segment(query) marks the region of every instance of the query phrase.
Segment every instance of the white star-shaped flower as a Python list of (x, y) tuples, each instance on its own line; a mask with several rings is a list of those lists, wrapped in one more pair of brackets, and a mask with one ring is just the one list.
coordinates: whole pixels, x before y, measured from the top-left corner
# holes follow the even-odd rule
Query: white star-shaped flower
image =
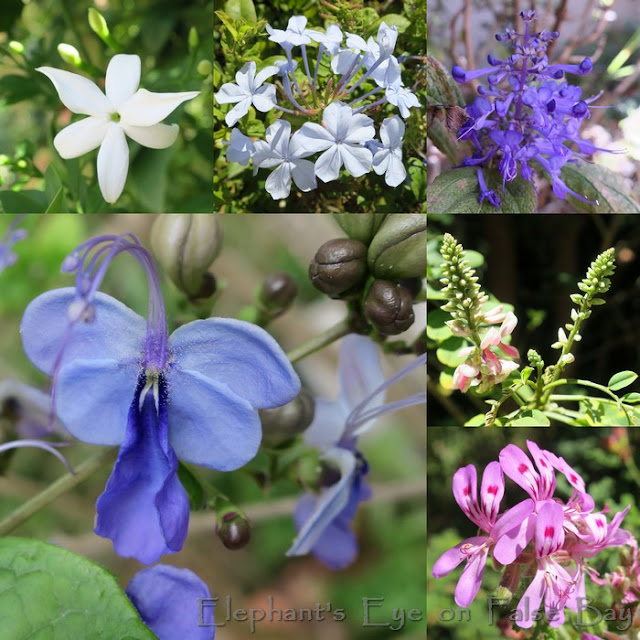
[(278, 73), (278, 68), (273, 65), (267, 66), (256, 75), (256, 63), (252, 61), (245, 64), (240, 71), (236, 73), (236, 83), (225, 83), (214, 96), (216, 101), (221, 104), (232, 103), (237, 103), (235, 107), (225, 115), (225, 121), (229, 127), (235, 126), (238, 120), (248, 113), (249, 108), (252, 104), (258, 110), (262, 112), (269, 112), (276, 104), (276, 92), (275, 85), (270, 84), (261, 86), (266, 79)]
[(106, 72), (105, 93), (89, 79), (74, 73), (49, 67), (40, 67), (36, 69), (51, 80), (63, 104), (72, 112), (90, 116), (64, 128), (55, 137), (54, 146), (62, 158), (68, 159), (80, 156), (99, 147), (97, 162), (98, 182), (105, 201), (113, 204), (122, 193), (128, 172), (129, 154), (126, 136), (146, 147), (160, 149), (168, 147), (175, 142), (179, 129), (177, 124), (166, 125), (160, 122), (182, 103), (199, 95), (198, 91), (171, 93), (155, 93), (139, 88), (141, 61), (138, 55), (117, 54), (110, 61)]
[(382, 145), (376, 143), (377, 150), (375, 150), (373, 158), (373, 168), (376, 174), (380, 175), (385, 174), (385, 181), (387, 185), (395, 187), (401, 184), (405, 179), (407, 174), (402, 159), (402, 151), (403, 137), (405, 130), (405, 126), (402, 120), (396, 114), (393, 117), (384, 119), (380, 129), (380, 137), (382, 141)]

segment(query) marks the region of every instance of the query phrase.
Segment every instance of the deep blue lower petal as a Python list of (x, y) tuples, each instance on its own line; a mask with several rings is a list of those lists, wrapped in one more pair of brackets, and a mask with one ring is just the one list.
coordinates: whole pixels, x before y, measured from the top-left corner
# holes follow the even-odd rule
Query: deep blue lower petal
[(164, 382), (160, 379), (159, 410), (157, 412), (152, 391), (147, 392), (140, 409), (140, 397), (147, 377), (141, 375), (129, 412), (125, 437), (112, 473), (107, 483), (104, 493), (99, 497), (96, 505), (97, 511), (96, 533), (113, 541), (115, 551), (122, 556), (135, 558), (145, 564), (155, 563), (164, 553), (174, 553), (181, 549), (187, 534), (189, 514), (188, 496), (177, 478), (178, 460), (168, 441), (167, 404)]

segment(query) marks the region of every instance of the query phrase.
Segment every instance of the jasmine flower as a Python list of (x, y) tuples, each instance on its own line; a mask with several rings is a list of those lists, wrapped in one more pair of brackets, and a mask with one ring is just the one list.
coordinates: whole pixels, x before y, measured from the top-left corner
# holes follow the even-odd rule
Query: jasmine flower
[(357, 448), (357, 439), (373, 427), (377, 418), (384, 414), (410, 406), (426, 403), (426, 392), (420, 392), (396, 402), (384, 404), (385, 389), (426, 363), (426, 354), (418, 358), (385, 382), (375, 344), (368, 338), (351, 334), (345, 338), (341, 346), (339, 368), (340, 391), (336, 401), (328, 401), (321, 398), (316, 399), (315, 418), (303, 436), (306, 442), (324, 452), (322, 457), (337, 466), (341, 476), (338, 482), (322, 490), (319, 496), (304, 494), (297, 505), (294, 518), (298, 534), (292, 546), (287, 552), (288, 556), (301, 555), (311, 552), (326, 565), (335, 569), (343, 568), (353, 561), (357, 553), (357, 543), (350, 526), (359, 503), (370, 496), (370, 489), (363, 480), (368, 471), (367, 462)]
[[(191, 322), (168, 334), (159, 278), (153, 258), (133, 234), (99, 236), (79, 246), (63, 263), (63, 271), (76, 274), (76, 288), (55, 289), (39, 296), (27, 306), (20, 327), (26, 354), (35, 366), (54, 378), (53, 401), (60, 420), (74, 437), (91, 444), (121, 447), (104, 493), (97, 500), (96, 534), (112, 539), (117, 554), (151, 564), (163, 554), (180, 551), (187, 533), (189, 513), (188, 498), (177, 476), (178, 459), (221, 471), (234, 470), (252, 459), (262, 438), (257, 409), (279, 406), (296, 397), (301, 384), (282, 350), (269, 334), (252, 324), (232, 319), (208, 319)], [(149, 309), (146, 321), (119, 301), (97, 290), (111, 261), (123, 251), (133, 256), (145, 270), (149, 284)]]
[(290, 140), (291, 126), (289, 122), (282, 120), (278, 120), (266, 130), (266, 142), (258, 140), (255, 144), (255, 153), (253, 159), (255, 176), (259, 168), (277, 167), (266, 180), (265, 187), (273, 199), (279, 199), (287, 197), (290, 192), (292, 178), (298, 188), (303, 191), (309, 191), (317, 187), (313, 162), (301, 159), (315, 153), (305, 149), (299, 131)]
[(238, 103), (225, 115), (225, 121), (230, 128), (235, 125), (240, 118), (247, 114), (251, 105), (261, 112), (269, 112), (276, 104), (276, 94), (275, 85), (270, 84), (263, 86), (264, 81), (278, 72), (278, 68), (273, 65), (269, 65), (256, 74), (256, 63), (252, 61), (245, 64), (240, 71), (236, 73), (236, 83), (224, 83), (214, 97), (219, 104)]
[(337, 179), (342, 165), (353, 177), (359, 177), (370, 171), (372, 162), (372, 152), (363, 146), (365, 142), (372, 139), (375, 133), (372, 119), (362, 114), (355, 114), (349, 106), (341, 102), (333, 102), (323, 111), (323, 126), (313, 123), (305, 123), (297, 133), (299, 145), (310, 154), (317, 152), (324, 151), (315, 163), (315, 175), (324, 182)]
[(78, 157), (99, 147), (97, 162), (97, 175), (102, 194), (106, 202), (113, 203), (119, 198), (124, 188), (128, 171), (129, 153), (125, 135), (143, 146), (156, 149), (167, 148), (175, 142), (179, 129), (177, 124), (166, 125), (160, 122), (182, 103), (199, 95), (197, 91), (173, 93), (155, 93), (139, 88), (141, 63), (138, 55), (116, 54), (110, 61), (106, 71), (105, 94), (89, 79), (74, 73), (49, 67), (40, 67), (36, 70), (47, 76), (52, 82), (62, 102), (70, 111), (90, 116), (64, 128), (54, 139), (54, 146), (62, 158), (67, 159)]

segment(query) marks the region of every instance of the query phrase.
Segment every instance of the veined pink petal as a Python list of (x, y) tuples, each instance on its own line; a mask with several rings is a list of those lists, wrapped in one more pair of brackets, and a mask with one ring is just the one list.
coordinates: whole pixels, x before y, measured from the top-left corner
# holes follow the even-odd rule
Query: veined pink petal
[(123, 124), (138, 126), (150, 126), (159, 123), (184, 102), (195, 98), (200, 92), (195, 91), (172, 93), (158, 93), (150, 92), (145, 89), (139, 89), (136, 93), (122, 104), (118, 110)]
[(141, 70), (141, 64), (140, 57), (136, 55), (117, 54), (111, 58), (106, 72), (105, 87), (106, 96), (116, 109), (127, 100), (135, 94), (139, 86)]
[(94, 82), (80, 75), (66, 71), (45, 66), (36, 69), (50, 79), (59, 95), (60, 99), (67, 108), (75, 113), (83, 114), (100, 117), (108, 116), (116, 111), (114, 107)]
[[(493, 554), (496, 560), (504, 565), (508, 565), (512, 563), (528, 545), (535, 533), (535, 516), (529, 513), (516, 528), (511, 529), (507, 529), (508, 520), (503, 524), (499, 518), (492, 533), (493, 537), (497, 538), (497, 542), (493, 549)], [(518, 512), (509, 516), (516, 522), (522, 514)], [(520, 504), (513, 508), (515, 510)], [(502, 533), (506, 528), (506, 532)]]
[(544, 578), (545, 576), (544, 571), (538, 570), (530, 584), (521, 599), (517, 608), (516, 619), (518, 626), (527, 629), (532, 627), (535, 621), (535, 615), (540, 607), (546, 591), (546, 584)]
[(454, 498), (461, 509), (474, 523), (480, 526), (478, 521), (479, 509), (477, 501), (477, 472), (474, 464), (470, 464), (457, 470), (452, 479), (452, 486)]
[(534, 501), (530, 499), (526, 499), (509, 509), (496, 520), (491, 532), (491, 536), (496, 540), (500, 539), (504, 535), (508, 533), (521, 525), (524, 520), (532, 513), (535, 507)]
[(507, 355), (512, 358), (519, 359), (519, 354), (518, 350), (514, 347), (506, 344), (502, 342), (499, 342), (498, 347)]
[(505, 486), (503, 474), (499, 462), (495, 461), (488, 464), (483, 474), (482, 482), (480, 491), (481, 503), (481, 509), (491, 523), (495, 522), (504, 492)]
[(540, 473), (541, 481), (540, 490), (539, 494), (541, 499), (551, 498), (554, 492), (556, 484), (555, 481), (555, 476), (551, 460), (547, 457), (547, 453), (539, 448), (535, 442), (527, 440), (527, 445), (532, 456)]
[(129, 125), (125, 125), (122, 127), (127, 136), (143, 146), (155, 149), (163, 149), (172, 145), (175, 141), (179, 132), (179, 126), (175, 124), (168, 125), (161, 123), (146, 127), (140, 127)]
[(561, 504), (547, 500), (538, 511), (536, 522), (536, 554), (539, 559), (550, 555), (558, 551), (564, 543), (565, 536), (563, 526), (564, 512)]
[(465, 608), (469, 606), (477, 594), (480, 587), (488, 553), (488, 549), (486, 546), (483, 550), (475, 553), (470, 557), (465, 567), (457, 584), (454, 594), (454, 599), (457, 605)]
[(493, 327), (488, 330), (483, 339), (480, 346), (482, 350), (486, 349), (490, 346), (494, 346), (500, 344), (500, 332), (495, 328)]
[(508, 312), (505, 317), (500, 328), (500, 335), (503, 337), (512, 333), (516, 326), (518, 321), (517, 317), (512, 312)]
[(59, 132), (54, 139), (54, 146), (62, 158), (67, 159), (78, 157), (100, 146), (106, 135), (109, 125), (111, 121), (105, 117), (98, 117), (90, 116), (82, 120), (71, 124), (66, 127)]
[(551, 496), (541, 492), (543, 482), (527, 455), (521, 449), (515, 445), (509, 444), (499, 453), (499, 459), (504, 473), (526, 491), (530, 496), (536, 500), (543, 500)]
[(97, 163), (98, 180), (102, 194), (106, 202), (113, 203), (119, 198), (123, 190), (128, 171), (129, 153), (123, 128), (117, 123), (111, 122), (98, 154)]

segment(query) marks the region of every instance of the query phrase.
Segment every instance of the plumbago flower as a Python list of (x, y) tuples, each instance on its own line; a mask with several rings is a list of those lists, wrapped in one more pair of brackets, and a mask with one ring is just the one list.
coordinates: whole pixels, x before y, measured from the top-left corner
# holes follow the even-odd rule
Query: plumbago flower
[[(299, 380), (274, 338), (253, 324), (232, 319), (202, 319), (182, 326), (169, 336), (158, 274), (152, 257), (133, 234), (99, 236), (80, 245), (63, 263), (63, 271), (76, 274), (76, 286), (43, 293), (29, 304), (22, 319), (21, 330), (25, 352), (36, 367), (54, 378), (53, 400), (58, 416), (72, 435), (86, 443), (121, 447), (104, 493), (97, 500), (96, 534), (112, 539), (116, 553), (150, 564), (164, 554), (180, 551), (187, 533), (189, 510), (187, 495), (178, 478), (178, 459), (222, 471), (237, 469), (255, 456), (262, 433), (257, 409), (279, 406), (295, 398), (300, 388)], [(147, 321), (114, 298), (97, 291), (112, 260), (122, 252), (133, 255), (145, 270), (149, 284), (149, 309)]]
[[(410, 115), (410, 109), (421, 106), (418, 99), (402, 82), (400, 61), (393, 55), (398, 35), (397, 27), (381, 22), (375, 40), (372, 36), (366, 41), (356, 34), (344, 33), (337, 24), (329, 24), (324, 32), (308, 28), (305, 16), (292, 16), (285, 30), (266, 27), (270, 40), (280, 45), (287, 56), (259, 72), (254, 83), (255, 62), (247, 63), (236, 76), (238, 84), (226, 83), (215, 96), (219, 103), (239, 102), (225, 117), (226, 125), (233, 126), (246, 114), (251, 103), (259, 110), (265, 112), (273, 108), (279, 111), (283, 122), (289, 114), (310, 119), (291, 138), (291, 145), (296, 141), (296, 154), (279, 162), (281, 155), (277, 155), (265, 163), (265, 148), (263, 141), (252, 139), (253, 148), (236, 134), (229, 149), (238, 149), (241, 153), (227, 151), (227, 159), (241, 157), (244, 165), (247, 152), (254, 161), (254, 176), (259, 168), (281, 165), (267, 180), (266, 189), (275, 200), (289, 196), (291, 174), (297, 187), (304, 192), (317, 187), (304, 170), (305, 179), (296, 180), (295, 167), (297, 163), (299, 176), (301, 163), (291, 162), (320, 153), (314, 164), (314, 175), (325, 183), (338, 179), (343, 165), (349, 175), (359, 178), (374, 169), (378, 175), (384, 175), (387, 186), (396, 187), (405, 182), (407, 174), (402, 162), (402, 149), (404, 128), (395, 123), (394, 117), (386, 118), (379, 129), (383, 145), (375, 139), (375, 121), (362, 112), (387, 104), (397, 107), (404, 119)], [(315, 67), (309, 63), (307, 46), (318, 46)], [(259, 86), (266, 78), (277, 74), (279, 81), (276, 85)], [(292, 52), (298, 46), (302, 55), (302, 65), (293, 59)], [(318, 80), (321, 65), (324, 71), (320, 78), (333, 75), (324, 86), (320, 86)], [(271, 147), (274, 134), (270, 132), (272, 125), (267, 130), (266, 146)], [(372, 151), (384, 147), (375, 166)], [(368, 83), (362, 91), (356, 92), (364, 83)]]
[[(453, 490), (456, 501), (465, 513), (480, 529), (480, 535), (465, 540), (443, 554), (435, 563), (431, 574), (437, 578), (447, 575), (466, 559), (466, 565), (455, 590), (455, 601), (460, 606), (468, 607), (478, 593), (487, 559), (491, 556), (497, 566), (504, 566), (504, 580), (514, 594), (520, 581), (526, 584), (526, 589), (510, 619), (525, 629), (531, 628), (537, 619), (538, 611), (543, 607), (550, 625), (557, 628), (565, 622), (565, 608), (578, 612), (585, 607), (585, 580), (587, 576), (598, 584), (597, 572), (587, 564), (605, 548), (636, 543), (631, 534), (619, 528), (629, 508), (618, 513), (608, 522), (605, 512), (594, 512), (595, 502), (587, 492), (584, 479), (563, 459), (527, 440), (527, 445), (535, 463), (516, 445), (509, 444), (500, 452), (499, 461), (491, 462), (484, 471), (479, 504), (476, 499), (477, 486), (475, 466), (469, 465), (458, 470), (453, 479)], [(504, 474), (525, 490), (529, 496), (500, 515), (500, 509), (505, 490)], [(573, 495), (566, 502), (555, 495), (555, 472), (561, 472), (573, 489)]]
[(106, 202), (115, 203), (123, 191), (128, 172), (129, 154), (126, 136), (143, 146), (156, 149), (162, 149), (171, 146), (176, 140), (179, 130), (178, 124), (167, 125), (161, 122), (182, 103), (197, 96), (199, 91), (172, 93), (155, 93), (139, 87), (141, 67), (140, 57), (136, 55), (116, 54), (110, 61), (106, 71), (105, 92), (87, 78), (74, 73), (49, 67), (40, 67), (36, 70), (47, 76), (53, 84), (63, 104), (72, 112), (89, 116), (64, 128), (54, 139), (54, 146), (62, 158), (67, 159), (78, 157), (99, 147), (97, 162), (97, 173), (100, 189)]
[(127, 595), (138, 611), (143, 621), (160, 640), (177, 640), (181, 639), (198, 640), (215, 640), (215, 624), (213, 616), (213, 602), (209, 588), (197, 575), (188, 569), (159, 564), (151, 568), (143, 569), (134, 575), (126, 589)]
[(339, 368), (340, 391), (337, 401), (328, 401), (321, 398), (316, 399), (314, 420), (303, 435), (306, 443), (321, 450), (323, 459), (335, 465), (340, 472), (340, 480), (321, 491), (320, 495), (304, 494), (298, 502), (294, 517), (298, 534), (287, 556), (302, 555), (310, 552), (332, 569), (341, 569), (353, 562), (358, 550), (356, 539), (350, 527), (360, 502), (369, 498), (371, 491), (362, 478), (369, 472), (365, 457), (358, 450), (358, 438), (373, 427), (376, 419), (387, 413), (426, 402), (426, 392), (419, 392), (396, 402), (384, 404), (384, 394), (387, 388), (413, 371), (425, 366), (426, 354), (416, 359), (388, 380), (384, 380), (375, 345), (370, 339), (362, 336), (350, 335), (345, 338), (341, 346)]
[[(583, 76), (591, 72), (593, 66), (590, 58), (585, 58), (578, 64), (550, 64), (546, 52), (548, 45), (559, 36), (559, 32), (532, 32), (531, 24), (535, 19), (535, 11), (521, 11), (520, 16), (524, 22), (524, 34), (511, 30), (495, 36), (497, 40), (512, 47), (514, 53), (505, 60), (488, 55), (489, 67), (467, 71), (456, 65), (451, 72), (457, 82), (464, 83), (483, 76), (487, 77), (488, 87), (480, 86), (478, 90), (479, 95), (467, 109), (468, 120), (460, 128), (459, 139), (468, 140), (476, 147), (473, 156), (464, 160), (463, 166), (478, 166), (478, 181), (481, 191), (479, 203), (486, 199), (495, 207), (501, 207), (500, 198), (491, 190), (487, 189), (481, 169), (496, 165), (503, 177), (503, 192), (506, 183), (516, 178), (518, 174), (533, 184), (536, 165), (549, 176), (555, 196), (564, 200), (568, 193), (582, 201), (597, 204), (570, 189), (561, 177), (561, 170), (568, 163), (577, 163), (597, 151), (613, 152), (596, 147), (590, 142), (579, 137), (579, 129), (583, 121), (589, 118), (591, 105), (601, 94), (584, 99), (581, 88), (562, 80), (565, 73)], [(565, 142), (574, 142), (579, 151), (572, 150)]]

